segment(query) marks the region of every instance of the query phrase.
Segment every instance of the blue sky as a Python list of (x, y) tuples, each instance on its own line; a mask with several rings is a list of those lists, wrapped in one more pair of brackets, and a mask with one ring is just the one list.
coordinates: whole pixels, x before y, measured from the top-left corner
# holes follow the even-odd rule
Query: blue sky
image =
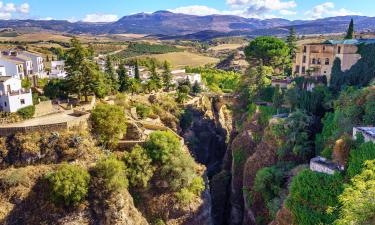
[(0, 1), (0, 19), (23, 19), (27, 18), (36, 19), (61, 19), (73, 21), (81, 20), (91, 22), (107, 22), (114, 21), (123, 16), (140, 12), (153, 12), (159, 10), (168, 10), (176, 12), (199, 15), (216, 14), (222, 14), (237, 15), (246, 17), (261, 18), (311, 19), (333, 16), (346, 15), (352, 15), (356, 14), (370, 16), (375, 16), (375, 7), (374, 0), (104, 0), (42, 0), (12, 0), (10, 1)]

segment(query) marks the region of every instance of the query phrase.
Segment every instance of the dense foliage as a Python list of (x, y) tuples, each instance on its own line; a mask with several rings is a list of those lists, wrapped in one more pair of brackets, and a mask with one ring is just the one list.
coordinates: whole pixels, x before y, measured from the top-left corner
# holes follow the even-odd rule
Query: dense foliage
[(339, 196), (339, 200), (341, 204), (340, 210), (340, 214), (339, 219), (335, 221), (335, 225), (345, 225), (349, 224), (368, 225), (375, 223), (375, 203), (374, 199), (375, 193), (375, 161), (374, 160), (370, 161), (366, 161), (363, 168), (362, 172), (351, 180), (351, 184), (346, 187), (343, 193)]
[(119, 191), (123, 188), (128, 188), (128, 181), (126, 175), (126, 169), (125, 164), (121, 161), (113, 157), (107, 157), (109, 158), (104, 158), (98, 161), (95, 166), (93, 170), (93, 178), (96, 186), (100, 186), (100, 188), (106, 192), (110, 193), (114, 192)]
[(173, 46), (167, 45), (156, 44), (142, 43), (130, 43), (127, 49), (117, 54), (118, 56), (119, 57), (128, 58), (142, 55), (153, 54), (162, 54), (172, 52), (178, 52), (183, 51), (183, 50)]
[(53, 201), (58, 204), (61, 203), (65, 204), (67, 206), (76, 205), (86, 198), (88, 191), (90, 176), (88, 172), (84, 168), (74, 165), (63, 164), (54, 172), (50, 174), (46, 177), (50, 185), (51, 191), (51, 196)]
[(287, 206), (291, 211), (295, 219), (297, 224), (309, 225), (326, 224), (332, 224), (337, 218), (337, 212), (328, 212), (328, 210), (338, 205), (338, 201), (337, 197), (341, 194), (343, 189), (342, 184), (343, 180), (339, 173), (333, 176), (322, 173), (318, 173), (308, 170), (304, 170), (297, 176), (292, 181), (290, 189), (290, 194), (287, 200)]
[(347, 173), (349, 177), (353, 177), (361, 172), (364, 166), (364, 164), (367, 160), (371, 160), (375, 159), (375, 144), (371, 142), (367, 142), (362, 144), (357, 148), (351, 150), (349, 160), (349, 164), (348, 168)]
[(149, 180), (152, 178), (155, 169), (152, 165), (152, 161), (150, 157), (148, 155), (146, 150), (142, 147), (138, 145), (136, 145), (130, 152), (125, 154), (124, 159), (127, 169), (127, 175), (129, 182), (130, 186), (134, 188), (146, 188), (148, 185)]
[(91, 117), (92, 131), (97, 137), (100, 143), (108, 147), (115, 147), (118, 141), (126, 132), (126, 119), (124, 110), (121, 106), (100, 104), (92, 111)]
[(33, 105), (29, 106), (19, 109), (17, 112), (23, 119), (29, 119), (33, 117), (35, 113), (35, 107), (36, 106)]
[(197, 67), (199, 68), (186, 68), (186, 72), (191, 73), (197, 73), (201, 74), (203, 82), (211, 91), (216, 92), (232, 92), (238, 87), (240, 79), (240, 74), (233, 72), (229, 72), (221, 70), (216, 69)]

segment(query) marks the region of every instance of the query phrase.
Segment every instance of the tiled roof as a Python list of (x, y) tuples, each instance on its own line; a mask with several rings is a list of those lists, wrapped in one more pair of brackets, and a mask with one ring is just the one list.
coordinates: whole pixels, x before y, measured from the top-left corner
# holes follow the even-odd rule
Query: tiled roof
[(375, 39), (351, 39), (349, 40), (329, 40), (323, 43), (324, 44), (330, 44), (334, 45), (339, 44), (356, 45), (363, 44), (375, 44)]
[(4, 82), (13, 77), (9, 76), (0, 76), (0, 82)]

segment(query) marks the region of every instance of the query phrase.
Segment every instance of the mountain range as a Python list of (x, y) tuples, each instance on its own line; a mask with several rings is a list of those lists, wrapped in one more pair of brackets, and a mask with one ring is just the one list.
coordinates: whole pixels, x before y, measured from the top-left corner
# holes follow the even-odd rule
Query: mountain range
[(371, 30), (375, 28), (375, 17), (357, 16), (347, 16), (333, 17), (314, 20), (298, 20), (292, 21), (278, 18), (272, 19), (263, 19), (245, 18), (237, 16), (227, 15), (219, 15), (197, 16), (184, 14), (174, 13), (167, 11), (158, 11), (153, 13), (141, 13), (122, 17), (118, 21), (110, 23), (102, 23), (70, 22), (62, 20), (0, 20), (0, 28), (11, 28), (17, 30), (44, 30), (80, 34), (88, 33), (95, 34), (114, 34), (131, 33), (152, 35), (167, 39), (170, 38), (179, 38), (200, 39), (224, 36), (234, 36), (243, 35), (248, 36), (271, 35), (285, 35), (290, 27), (295, 27), (299, 35), (337, 33), (344, 32), (347, 28), (351, 18), (355, 20), (356, 31)]

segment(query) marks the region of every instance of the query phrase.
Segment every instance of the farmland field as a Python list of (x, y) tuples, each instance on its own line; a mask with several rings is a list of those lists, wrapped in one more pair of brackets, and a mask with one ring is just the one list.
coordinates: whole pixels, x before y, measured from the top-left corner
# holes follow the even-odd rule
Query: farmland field
[(176, 69), (179, 68), (184, 68), (185, 66), (189, 66), (193, 67), (202, 66), (207, 65), (205, 64), (218, 63), (220, 59), (199, 55), (194, 53), (186, 52), (173, 52), (171, 53), (162, 54), (156, 55), (149, 55), (149, 57), (151, 57), (155, 58), (160, 61), (164, 61), (165, 60), (169, 61), (172, 65), (172, 67)]

